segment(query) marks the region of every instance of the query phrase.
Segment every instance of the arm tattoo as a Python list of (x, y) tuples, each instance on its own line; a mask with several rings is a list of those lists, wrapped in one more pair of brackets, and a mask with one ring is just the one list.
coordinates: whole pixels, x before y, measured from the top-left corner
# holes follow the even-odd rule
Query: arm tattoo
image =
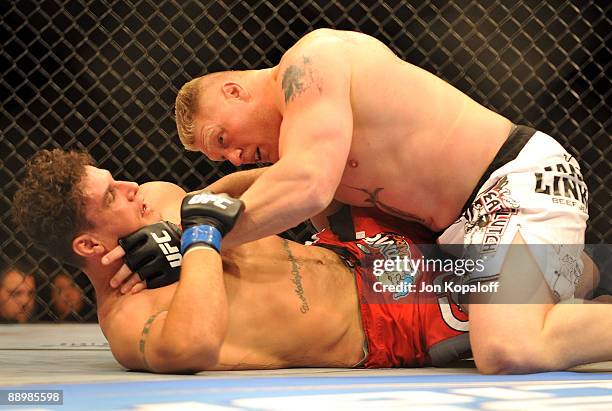
[(146, 340), (149, 334), (151, 325), (160, 314), (167, 310), (162, 310), (152, 315), (146, 322), (143, 329), (139, 343), (139, 352), (141, 353), (146, 369), (150, 370), (150, 367), (146, 359), (145, 352), (145, 348)]
[(289, 261), (291, 262), (291, 266), (292, 282), (296, 285), (294, 290), (296, 294), (301, 301), (300, 312), (304, 314), (309, 311), (309, 305), (307, 301), (302, 283), (302, 277), (300, 273), (300, 264), (294, 256), (290, 249), (288, 240), (283, 239), (283, 247), (287, 253), (289, 257)]
[(294, 65), (291, 65), (286, 69), (282, 79), (282, 87), (284, 92), (285, 98), (285, 103), (287, 103), (293, 99), (297, 94), (299, 94), (305, 90), (303, 79), (305, 71)]
[(303, 55), (303, 62), (302, 67), (295, 65), (290, 65), (284, 72), (282, 80), (282, 86), (284, 93), (286, 104), (291, 101), (300, 94), (306, 91), (311, 85), (315, 85), (320, 93), (322, 90), (321, 83), (310, 65), (311, 61), (309, 57)]
[(415, 215), (408, 213), (399, 209), (386, 204), (379, 200), (378, 197), (379, 193), (385, 189), (380, 187), (375, 189), (371, 192), (363, 188), (346, 186), (364, 193), (369, 197), (364, 201), (371, 204), (378, 209), (390, 215), (395, 216), (408, 221), (413, 221), (425, 225), (425, 220)]

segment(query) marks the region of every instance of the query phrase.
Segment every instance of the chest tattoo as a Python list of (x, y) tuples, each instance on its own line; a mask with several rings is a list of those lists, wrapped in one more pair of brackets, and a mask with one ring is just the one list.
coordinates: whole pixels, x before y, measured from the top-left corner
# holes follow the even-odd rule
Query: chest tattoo
[(367, 197), (364, 201), (367, 203), (371, 204), (378, 209), (390, 215), (398, 217), (408, 221), (414, 221), (423, 224), (426, 222), (423, 219), (413, 214), (408, 213), (398, 208), (388, 205), (378, 199), (379, 195), (385, 188), (379, 187), (374, 189), (373, 191), (363, 188), (348, 186), (347, 187), (361, 192), (367, 195)]

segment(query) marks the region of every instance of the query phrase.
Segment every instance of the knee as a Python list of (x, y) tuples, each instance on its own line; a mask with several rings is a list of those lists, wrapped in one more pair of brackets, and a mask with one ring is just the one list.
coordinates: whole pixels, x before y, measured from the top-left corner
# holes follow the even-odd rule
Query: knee
[(546, 353), (531, 344), (519, 344), (507, 341), (490, 341), (477, 348), (473, 349), (473, 354), (478, 370), (483, 374), (520, 374), (549, 371), (553, 368), (548, 360)]

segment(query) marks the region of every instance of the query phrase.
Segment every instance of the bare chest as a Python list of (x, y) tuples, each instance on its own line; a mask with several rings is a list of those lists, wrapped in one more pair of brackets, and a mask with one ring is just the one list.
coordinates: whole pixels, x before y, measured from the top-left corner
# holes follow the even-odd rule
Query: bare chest
[(427, 166), (420, 163), (424, 157), (416, 151), (412, 141), (415, 137), (407, 132), (403, 135), (396, 135), (391, 131), (382, 137), (372, 130), (368, 129), (356, 129), (353, 138), (353, 143), (344, 170), (343, 176), (335, 194), (335, 199), (347, 204), (363, 207), (375, 207), (386, 213), (408, 220), (415, 220), (422, 223), (428, 220), (425, 204), (431, 202), (432, 191), (427, 189)]

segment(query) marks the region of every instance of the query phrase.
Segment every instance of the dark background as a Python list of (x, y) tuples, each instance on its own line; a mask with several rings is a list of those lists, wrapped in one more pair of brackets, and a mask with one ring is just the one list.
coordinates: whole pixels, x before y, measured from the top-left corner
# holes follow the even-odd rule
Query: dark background
[[(531, 125), (557, 138), (579, 161), (590, 190), (588, 243), (610, 243), (611, 164), (610, 157), (610, 6), (608, 1), (475, 0), (455, 1), (234, 1), (219, 2), (171, 1), (4, 1), (0, 2), (2, 50), (0, 56), (0, 97), (4, 106), (0, 117), (0, 178), (3, 188), (0, 197), (0, 262), (28, 264), (37, 272), (39, 290), (47, 287), (48, 278), (64, 268), (80, 278), (78, 271), (60, 267), (54, 260), (33, 248), (21, 232), (16, 232), (10, 216), (10, 202), (25, 161), (39, 148), (86, 148), (103, 167), (110, 169), (116, 178), (139, 181), (170, 180), (191, 191), (235, 169), (231, 164), (215, 165), (200, 155), (181, 150), (173, 117), (174, 94), (183, 83), (206, 72), (226, 69), (262, 68), (277, 64), (283, 52), (305, 33), (323, 27), (363, 31), (387, 43), (399, 56), (444, 78), (476, 100), (520, 124)], [(287, 235), (304, 240), (308, 235), (308, 228), (302, 225)], [(38, 316), (46, 312), (45, 303), (39, 298)], [(94, 317), (95, 308), (89, 300), (91, 308), (85, 319)]]

